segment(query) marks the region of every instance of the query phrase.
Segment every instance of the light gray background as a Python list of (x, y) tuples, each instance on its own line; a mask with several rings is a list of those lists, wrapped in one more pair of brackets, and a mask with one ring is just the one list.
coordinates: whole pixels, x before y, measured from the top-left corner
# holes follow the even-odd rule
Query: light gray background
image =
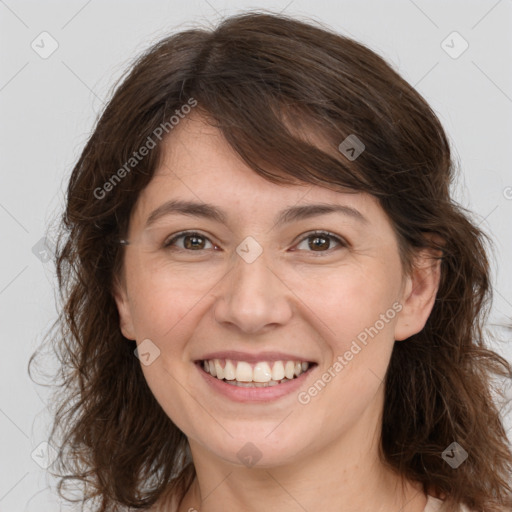
[[(478, 222), (493, 238), (497, 246), (493, 262), (495, 298), (492, 323), (510, 322), (512, 317), (512, 136), (512, 0), (450, 1), (403, 0), (385, 1), (290, 1), (230, 2), (218, 0), (125, 1), (73, 0), (68, 2), (0, 0), (1, 65), (0, 70), (1, 147), (0, 160), (0, 223), (2, 238), (0, 281), (0, 323), (2, 331), (2, 355), (0, 359), (0, 512), (61, 510), (47, 486), (54, 483), (30, 455), (47, 437), (48, 417), (44, 407), (48, 391), (32, 383), (27, 374), (27, 361), (55, 316), (53, 264), (39, 260), (32, 250), (62, 207), (67, 178), (116, 79), (142, 50), (168, 33), (187, 28), (195, 21), (214, 23), (221, 17), (247, 8), (263, 8), (321, 20), (343, 34), (355, 37), (383, 56), (426, 98), (443, 123), (463, 173), (454, 188), (458, 200), (473, 211)], [(454, 59), (441, 47), (444, 40), (455, 30), (470, 44), (467, 50)], [(31, 43), (42, 45), (40, 35), (45, 30), (58, 42), (58, 49), (45, 60), (32, 49)], [(497, 348), (511, 361), (511, 344)], [(510, 331), (496, 328), (497, 333), (510, 339)], [(453, 52), (462, 47), (455, 38)], [(46, 51), (50, 48), (50, 39), (44, 39)], [(506, 428), (512, 427), (509, 415)], [(44, 445), (39, 454), (44, 458)]]

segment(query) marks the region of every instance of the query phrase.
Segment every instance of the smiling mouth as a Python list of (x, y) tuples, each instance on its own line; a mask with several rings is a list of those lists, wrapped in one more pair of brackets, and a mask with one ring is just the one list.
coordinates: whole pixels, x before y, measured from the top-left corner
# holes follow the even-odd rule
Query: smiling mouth
[(251, 363), (244, 361), (237, 361), (229, 359), (212, 359), (210, 360), (201, 360), (196, 362), (202, 370), (218, 380), (223, 381), (230, 385), (242, 387), (267, 387), (279, 385), (293, 380), (310, 371), (317, 364), (313, 362), (303, 361), (262, 361), (255, 363)]

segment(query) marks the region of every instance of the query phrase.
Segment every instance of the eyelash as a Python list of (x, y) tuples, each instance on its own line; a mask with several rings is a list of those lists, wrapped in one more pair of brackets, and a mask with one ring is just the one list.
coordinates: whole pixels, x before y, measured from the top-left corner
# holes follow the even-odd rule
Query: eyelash
[[(214, 245), (209, 238), (198, 232), (194, 231), (185, 231), (177, 234), (170, 239), (164, 242), (163, 248), (170, 250), (176, 250), (184, 252), (195, 252), (200, 253), (208, 249), (200, 249), (196, 251), (187, 249), (177, 248), (173, 248), (172, 245), (179, 239), (188, 236), (196, 236), (207, 240)], [(347, 248), (348, 244), (345, 240), (327, 231), (314, 231), (309, 233), (298, 242), (298, 244), (310, 238), (319, 237), (335, 240), (342, 248)], [(320, 256), (331, 253), (332, 249), (325, 251), (320, 251), (317, 253), (314, 251), (305, 251), (307, 252), (311, 252), (315, 254), (315, 256)]]

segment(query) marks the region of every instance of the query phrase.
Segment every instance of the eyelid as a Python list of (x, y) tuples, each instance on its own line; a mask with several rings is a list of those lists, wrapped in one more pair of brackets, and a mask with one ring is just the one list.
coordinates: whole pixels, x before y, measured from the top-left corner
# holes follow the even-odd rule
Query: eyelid
[[(317, 229), (301, 234), (294, 244), (294, 246), (314, 236), (324, 236), (327, 238), (335, 240), (342, 248), (348, 248), (350, 244), (348, 242), (345, 238), (326, 230), (321, 230)], [(165, 240), (163, 244), (163, 248), (170, 248), (175, 241), (184, 236), (198, 236), (208, 240), (215, 248), (218, 245), (211, 240), (210, 237), (196, 230), (185, 230), (172, 235)], [(208, 249), (200, 249), (196, 251), (186, 249), (178, 248), (175, 250), (193, 253), (192, 252), (202, 253), (201, 252)], [(330, 249), (326, 251), (320, 251), (316, 254), (325, 254), (329, 253), (334, 249)], [(305, 251), (309, 252), (315, 253), (315, 251)]]

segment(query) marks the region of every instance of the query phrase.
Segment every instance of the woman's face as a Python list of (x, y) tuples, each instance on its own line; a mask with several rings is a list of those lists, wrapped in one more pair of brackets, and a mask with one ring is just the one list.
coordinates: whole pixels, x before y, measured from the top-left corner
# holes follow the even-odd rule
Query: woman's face
[[(310, 185), (284, 186), (273, 184), (258, 176), (235, 155), (216, 129), (191, 116), (175, 128), (166, 142), (164, 157), (148, 187), (142, 191), (131, 217), (122, 278), (116, 297), (124, 336), (137, 342), (141, 366), (150, 389), (167, 415), (188, 437), (193, 450), (236, 464), (271, 466), (294, 462), (323, 450), (361, 449), (369, 444), (378, 424), (383, 402), (383, 381), (395, 340), (405, 339), (422, 328), (431, 309), (435, 284), (414, 285), (414, 277), (403, 276), (397, 242), (391, 223), (374, 197), (363, 193), (342, 193)], [(196, 214), (175, 212), (171, 206), (175, 201), (197, 203)], [(330, 214), (311, 207), (320, 204), (334, 207)], [(193, 231), (196, 235), (177, 236), (182, 231)], [(209, 209), (220, 212), (217, 219)]]

